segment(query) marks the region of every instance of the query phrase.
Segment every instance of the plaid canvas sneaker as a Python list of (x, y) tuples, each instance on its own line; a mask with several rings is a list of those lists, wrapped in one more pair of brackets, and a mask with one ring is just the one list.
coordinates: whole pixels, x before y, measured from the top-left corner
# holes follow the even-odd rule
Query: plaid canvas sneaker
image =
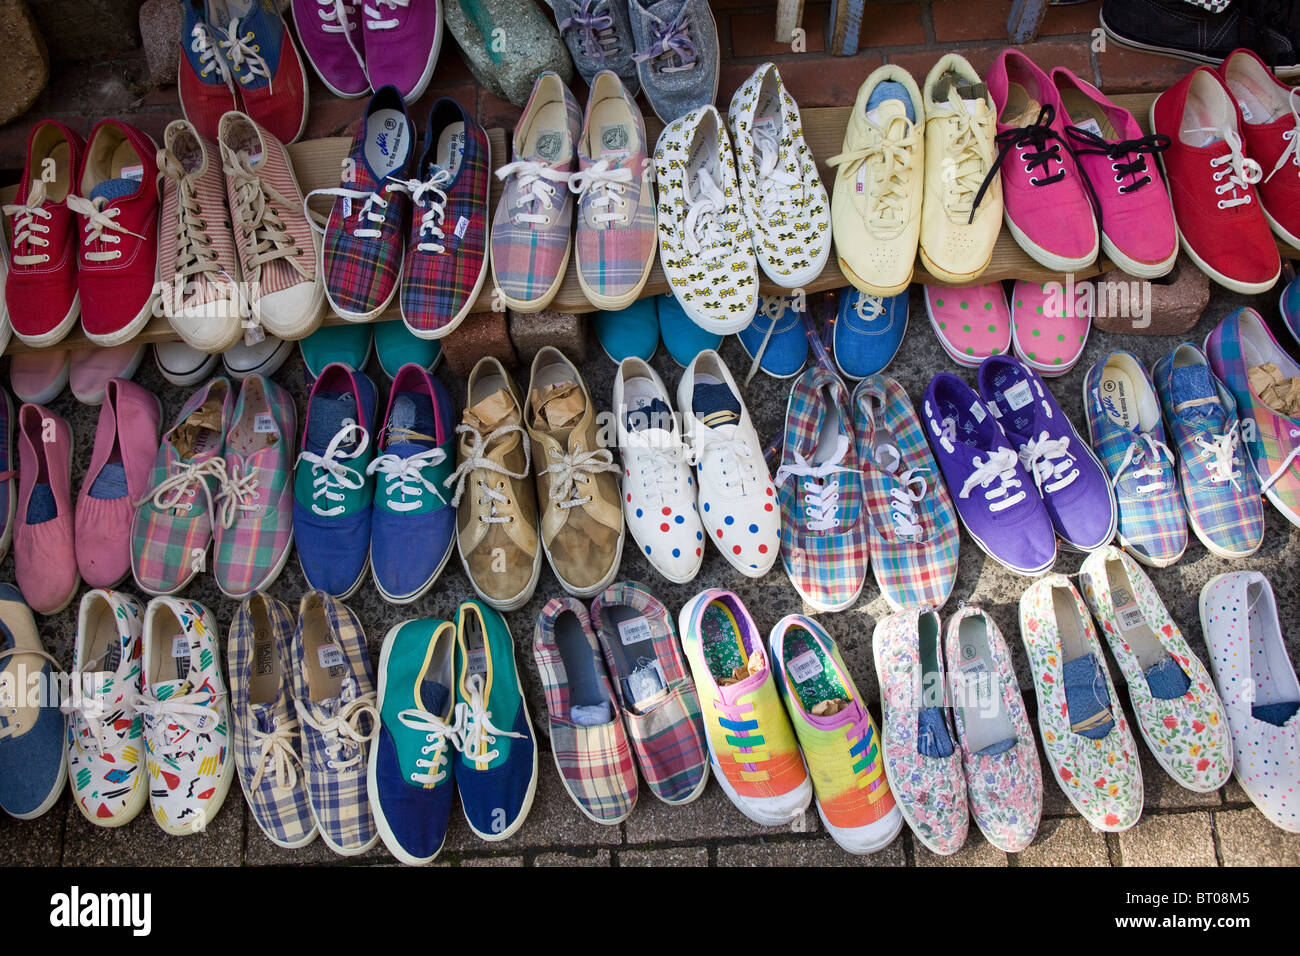
[(238, 90), (243, 109), (283, 143), (296, 142), (306, 127), (309, 105), (306, 70), (281, 14), (281, 4), (275, 0), (255, 0), (251, 2), (228, 0), (206, 0), (208, 25), (234, 88)]
[(655, 797), (674, 806), (691, 802), (703, 792), (708, 776), (708, 761), (699, 700), (679, 649), (672, 617), (668, 609), (644, 588), (634, 583), (617, 583), (595, 597), (591, 607), (592, 622), (645, 784)]
[(310, 391), (294, 478), (293, 533), (299, 560), (308, 585), (344, 599), (352, 595), (363, 582), (369, 559), (375, 478), (366, 471), (374, 457), (373, 427), (376, 401), (375, 387), (366, 375), (334, 362), (323, 370)]
[(150, 595), (174, 594), (184, 588), (206, 565), (206, 552), (213, 536), (215, 500), (226, 474), (226, 464), (222, 455), (230, 422), (233, 400), (231, 383), (223, 377), (217, 377), (191, 395), (182, 408), (171, 428), (163, 435), (148, 484), (151, 490), (134, 515), (131, 533), (131, 569), (137, 585)]
[(380, 839), (367, 794), (367, 765), (369, 749), (380, 725), (371, 662), (361, 622), (349, 608), (323, 591), (311, 590), (302, 597), (289, 654), (295, 711), (301, 723), (301, 755), (307, 795), (321, 838), (337, 855), (354, 856), (369, 850)]
[(817, 811), (828, 831), (841, 847), (852, 854), (869, 854), (885, 847), (899, 834), (904, 822), (887, 781), (877, 728), (832, 637), (812, 619), (799, 615), (788, 615), (776, 624), (770, 636), (774, 676), (813, 780)]
[(318, 830), (309, 805), (302, 759), (300, 723), (293, 704), (292, 689), (293, 660), (290, 649), (296, 622), (286, 605), (261, 591), (252, 593), (241, 602), (232, 621), (228, 635), (226, 659), (230, 680), (231, 745), (240, 784), (255, 823), (270, 842), (289, 850), (306, 845), (315, 840)]
[(802, 816), (812, 799), (812, 785), (773, 676), (763, 638), (737, 594), (710, 588), (686, 602), (678, 616), (683, 650), (699, 693), (706, 740), (713, 772), (730, 800), (745, 816), (764, 826), (783, 826)]
[(638, 798), (638, 781), (623, 721), (585, 606), (574, 598), (565, 596), (550, 599), (540, 612), (535, 628), (533, 652), (545, 692), (553, 757), (568, 794), (585, 816), (600, 824), (615, 825), (628, 817)]
[(453, 774), (459, 731), (454, 690), (456, 643), (456, 626), (449, 621), (420, 618), (399, 623), (386, 633), (380, 656), (378, 697), (379, 727), (368, 758), (367, 792), (377, 828), (387, 848), (399, 860), (410, 865), (423, 865), (435, 859), (444, 845), (455, 789)]
[(1190, 527), (1208, 551), (1222, 558), (1243, 558), (1256, 552), (1262, 543), (1265, 529), (1263, 501), (1259, 479), (1242, 446), (1242, 431), (1237, 415), (1237, 405), (1230, 392), (1214, 376), (1207, 359), (1197, 346), (1186, 342), (1156, 362), (1152, 373), (1168, 430), (1177, 451), (1180, 481)]
[(456, 710), (461, 752), (455, 759), (454, 778), (468, 825), (481, 839), (494, 842), (506, 839), (520, 829), (533, 803), (538, 775), (536, 739), (516, 667), (514, 642), (503, 615), (479, 601), (465, 601), (456, 612)]
[(780, 548), (782, 563), (796, 590), (807, 604), (823, 612), (841, 611), (855, 603), (861, 592), (868, 568), (869, 554), (862, 487), (847, 390), (834, 371), (818, 363), (795, 381), (787, 403), (782, 460), (774, 479), (781, 509)]
[(147, 771), (150, 782), (150, 801), (155, 821), (169, 835), (201, 834), (212, 822), (224, 802), (235, 772), (230, 746), (227, 691), (217, 652), (218, 626), (212, 611), (197, 602), (160, 596), (150, 601), (144, 613), (141, 687), (137, 710), (142, 714)]
[(495, 285), (507, 306), (521, 313), (538, 313), (551, 302), (563, 281), (571, 250), (571, 228), (574, 204), (568, 185), (576, 163), (576, 146), (582, 130), (582, 112), (577, 102), (558, 74), (544, 71), (538, 78), (513, 134), (513, 160), (495, 171), (505, 186), (492, 220), (490, 264)]
[(641, 112), (613, 72), (606, 70), (594, 77), (588, 99), (583, 130), (577, 146), (578, 170), (569, 180), (569, 188), (577, 197), (575, 244), (579, 283), (588, 300), (599, 309), (619, 311), (638, 299), (656, 255), (656, 214), (653, 186), (649, 175), (647, 141)]
[(1084, 384), (1085, 414), (1091, 443), (1109, 476), (1119, 508), (1118, 532), (1120, 544), (1139, 561), (1153, 567), (1166, 567), (1178, 561), (1187, 546), (1187, 520), (1172, 451), (1168, 447), (1158, 399), (1147, 369), (1136, 356), (1124, 351), (1114, 351), (1101, 358), (1087, 373)]
[(894, 379), (876, 375), (867, 377), (855, 388), (852, 398), (857, 457), (861, 466), (865, 518), (871, 565), (882, 595), (894, 612), (913, 605), (940, 609), (951, 594), (957, 571), (960, 537), (956, 512), (916, 412), (902, 386)]
[(1212, 369), (1236, 400), (1242, 427), (1242, 438), (1264, 493), (1272, 504), (1294, 525), (1300, 525), (1300, 403), (1296, 402), (1294, 384), (1300, 376), (1300, 366), (1281, 348), (1258, 312), (1248, 308), (1230, 314), (1206, 337), (1205, 350)]
[(266, 377), (254, 374), (244, 378), (226, 437), (224, 458), (226, 471), (216, 502), (217, 512), (214, 570), (218, 587), (229, 597), (241, 598), (272, 585), (287, 560), (293, 539), (292, 526), (293, 484), (291, 480), (292, 441), (296, 435), (296, 413), (292, 395)]
[(307, 204), (317, 195), (335, 197), (325, 229), (311, 223), (323, 236), (322, 259), (326, 296), (334, 313), (352, 322), (369, 322), (385, 310), (397, 294), (403, 266), (410, 192), (406, 185), (415, 148), (415, 133), (400, 93), (392, 86), (382, 88), (371, 98), (354, 138), (339, 187), (317, 189), (306, 195)]
[(412, 215), (401, 277), (399, 305), (406, 328), (419, 338), (436, 339), (450, 334), (473, 308), (488, 273), (488, 209), (491, 181), (490, 145), (485, 130), (454, 100), (441, 98), (430, 109), (423, 151), (415, 163), (413, 178), (401, 184), (411, 195)]
[(74, 802), (85, 818), (97, 826), (118, 827), (135, 818), (149, 801), (149, 787), (141, 758), (143, 753), (142, 718), (135, 708), (141, 685), (141, 640), (144, 610), (140, 602), (125, 592), (96, 589), (83, 594), (79, 608), (73, 666), (69, 677), (70, 693), (61, 706), (68, 718), (67, 747), (68, 771)]

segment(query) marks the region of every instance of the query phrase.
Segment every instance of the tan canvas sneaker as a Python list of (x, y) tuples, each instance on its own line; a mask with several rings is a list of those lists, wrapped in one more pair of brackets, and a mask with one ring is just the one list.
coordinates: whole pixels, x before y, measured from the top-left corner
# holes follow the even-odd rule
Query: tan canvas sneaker
[(532, 598), (540, 572), (541, 550), (538, 543), (537, 506), (529, 476), (531, 461), (530, 446), (522, 424), (522, 404), (517, 386), (497, 359), (486, 356), (475, 365), (468, 379), (466, 407), (458, 431), (457, 468), (445, 483), (456, 488), (452, 503), (457, 509), (457, 545), (465, 571), (477, 593), (491, 606), (502, 611), (516, 610)]
[(961, 55), (947, 54), (932, 68), (925, 82), (923, 95), (925, 114), (925, 182), (920, 239), (920, 257), (925, 268), (940, 281), (965, 284), (974, 283), (989, 264), (1002, 223), (1003, 205), (1000, 179), (995, 177), (972, 216), (973, 202), (996, 157), (996, 109), (982, 79)]
[[(903, 292), (911, 282), (920, 234), (924, 161), (924, 143), (920, 121), (923, 116), (921, 94), (913, 78), (901, 67), (886, 64), (873, 72), (861, 87), (845, 132), (842, 152), (827, 161), (836, 171), (832, 200), (832, 234), (843, 276), (868, 295), (893, 296)], [(873, 91), (883, 83), (897, 84), (909, 101), (891, 95), (868, 110)]]
[(576, 597), (592, 597), (612, 582), (618, 570), (623, 544), (624, 521), (612, 452), (600, 440), (596, 416), (589, 393), (578, 371), (559, 350), (549, 346), (540, 350), (533, 363), (525, 413), (535, 467), (543, 547), (552, 569), (562, 586)]

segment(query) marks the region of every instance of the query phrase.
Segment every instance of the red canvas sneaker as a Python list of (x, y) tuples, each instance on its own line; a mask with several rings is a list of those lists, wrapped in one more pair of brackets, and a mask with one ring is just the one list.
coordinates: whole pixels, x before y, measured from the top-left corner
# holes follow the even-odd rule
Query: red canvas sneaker
[(15, 202), (4, 206), (12, 240), (10, 270), (4, 293), (14, 335), (32, 347), (45, 347), (58, 343), (71, 330), (80, 312), (77, 284), (78, 226), (75, 213), (68, 208), (67, 197), (73, 191), (85, 148), (82, 138), (58, 122), (48, 120), (37, 123), (29, 135), (26, 164)]
[(1153, 102), (1151, 112), (1153, 132), (1170, 137), (1171, 147), (1159, 155), (1168, 183), (1183, 249), (1202, 271), (1224, 287), (1245, 294), (1259, 294), (1273, 287), (1281, 271), (1280, 257), (1254, 185), (1264, 177), (1259, 163), (1250, 157), (1241, 137), (1237, 107), (1222, 79), (1210, 67), (1199, 67)]
[(243, 102), (243, 111), (285, 145), (296, 141), (305, 129), (309, 106), (305, 68), (275, 0), (207, 0), (208, 21)]
[(70, 195), (66, 202), (81, 217), (78, 286), (82, 309), (82, 322), (87, 338), (99, 346), (116, 346), (130, 340), (150, 319), (158, 292), (158, 226), (160, 203), (156, 159), (157, 147), (148, 135), (138, 129), (115, 120), (104, 120), (93, 127), (81, 166), (78, 195)]
[(183, 0), (177, 86), (183, 113), (203, 137), (215, 140), (220, 117), (228, 111), (240, 109), (240, 105), (230, 68), (218, 45), (217, 36), (207, 18), (206, 0)]

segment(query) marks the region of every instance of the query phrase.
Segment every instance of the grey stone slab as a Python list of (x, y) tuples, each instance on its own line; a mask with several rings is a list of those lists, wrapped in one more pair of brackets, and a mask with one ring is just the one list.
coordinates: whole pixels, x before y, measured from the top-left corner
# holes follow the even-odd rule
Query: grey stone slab
[(1245, 810), (1228, 810), (1214, 813), (1213, 818), (1222, 860), (1225, 866), (1300, 866), (1300, 834), (1287, 832), (1277, 827), (1255, 808)]
[(1144, 790), (1144, 812), (1156, 809), (1215, 808), (1223, 805), (1219, 790), (1201, 793), (1187, 789), (1174, 780), (1158, 763), (1135, 727), (1134, 732), (1138, 740)]
[(706, 847), (674, 847), (659, 849), (631, 850), (619, 850), (615, 853), (619, 867), (667, 867), (671, 868), (690, 867), (708, 867), (708, 851)]
[(328, 865), (344, 861), (366, 863), (395, 862), (381, 840), (365, 853), (352, 857), (344, 857), (334, 853), (320, 836), (305, 846), (294, 849), (285, 849), (271, 842), (260, 829), (245, 805), (247, 835), (244, 859), (246, 865)]
[(506, 854), (500, 855), (474, 856), (462, 857), (459, 862), (459, 866), (470, 867), (524, 867), (524, 857)]
[(1178, 814), (1144, 815), (1136, 826), (1118, 836), (1122, 866), (1202, 867), (1217, 867), (1209, 813), (1195, 812)]
[(897, 839), (882, 851), (870, 855), (860, 856), (847, 853), (829, 837), (807, 835), (800, 837), (767, 838), (738, 844), (720, 846), (717, 851), (718, 866), (739, 867), (801, 866), (905, 866), (905, 857), (901, 841)]
[(607, 849), (600, 849), (586, 853), (567, 852), (547, 853), (539, 854), (533, 858), (533, 866), (540, 867), (611, 867), (611, 852)]
[(1110, 865), (1109, 856), (1105, 836), (1090, 825), (1081, 817), (1043, 820), (1036, 837), (1027, 849), (1014, 856), (1019, 866), (1075, 867), (1079, 866), (1106, 867)]
[(962, 867), (967, 866), (990, 867), (1004, 867), (1008, 865), (1007, 854), (991, 845), (977, 828), (972, 826), (965, 844), (954, 854), (943, 856), (931, 852), (908, 830), (907, 835), (913, 848), (915, 865), (922, 867)]
[(18, 820), (5, 814), (0, 814), (0, 866), (55, 866), (62, 862), (64, 830), (66, 817), (69, 812), (81, 814), (74, 808), (66, 790), (63, 795), (44, 815), (32, 820)]
[(237, 788), (233, 788), (225, 803), (205, 831), (187, 836), (175, 836), (165, 833), (156, 823), (148, 806), (131, 822), (121, 827), (109, 829), (93, 825), (74, 807), (69, 807), (65, 835), (63, 863), (74, 866), (235, 866), (240, 865), (244, 831), (242, 800)]
[[(642, 796), (636, 808), (625, 823), (628, 844), (638, 844), (665, 841), (688, 841), (730, 837), (753, 837), (791, 831), (791, 827), (765, 827), (750, 820), (734, 806), (712, 775), (703, 794), (692, 803), (681, 806), (671, 806), (646, 795)], [(820, 819), (811, 805), (802, 819), (808, 833), (820, 830)]]

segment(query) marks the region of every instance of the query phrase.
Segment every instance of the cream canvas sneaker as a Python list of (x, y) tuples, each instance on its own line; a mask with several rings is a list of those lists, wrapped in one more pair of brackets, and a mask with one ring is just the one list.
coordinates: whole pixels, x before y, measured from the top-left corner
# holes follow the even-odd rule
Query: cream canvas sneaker
[(919, 121), (923, 115), (921, 94), (915, 82), (903, 68), (888, 64), (874, 71), (861, 87), (845, 134), (842, 152), (828, 160), (828, 165), (837, 169), (832, 201), (833, 232), (840, 265), (845, 277), (861, 291), (878, 296), (892, 296), (903, 292), (911, 282), (920, 234), (924, 145)]
[(759, 265), (771, 281), (785, 288), (797, 288), (812, 282), (823, 270), (831, 249), (830, 203), (812, 153), (804, 139), (798, 106), (785, 88), (776, 65), (765, 63), (735, 92), (728, 112), (728, 126), (734, 143), (742, 205)]
[(718, 111), (710, 104), (691, 111), (664, 128), (656, 145), (655, 160), (657, 181), (660, 261), (674, 295), (689, 318), (704, 330), (720, 335), (737, 332), (750, 324), (758, 306), (757, 264), (749, 227), (741, 211), (741, 197), (730, 140)]
[(989, 264), (1001, 226), (1003, 206), (1000, 179), (996, 176), (976, 209), (972, 204), (996, 157), (995, 107), (985, 85), (970, 64), (958, 54), (947, 54), (929, 72), (924, 88), (925, 130), (925, 182), (920, 235), (920, 259), (929, 273), (944, 282), (973, 283)]

